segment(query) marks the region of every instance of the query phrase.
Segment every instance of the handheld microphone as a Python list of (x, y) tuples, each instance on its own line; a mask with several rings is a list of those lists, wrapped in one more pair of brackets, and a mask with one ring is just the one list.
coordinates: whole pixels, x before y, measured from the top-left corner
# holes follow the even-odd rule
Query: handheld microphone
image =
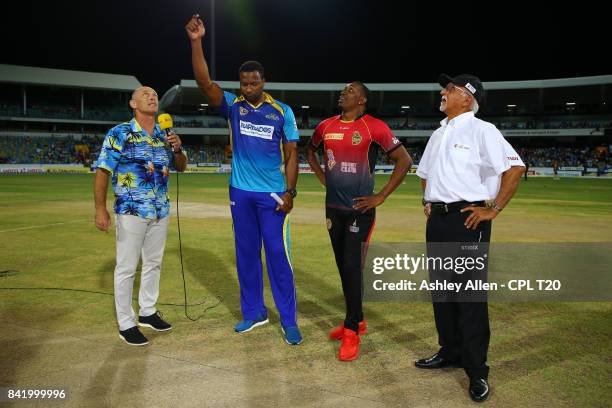
[(172, 150), (173, 150), (173, 148), (170, 144), (167, 139), (167, 136), (172, 133), (174, 133), (173, 125), (173, 121), (171, 115), (166, 113), (165, 113), (158, 115), (158, 122), (161, 130), (163, 130), (166, 136), (165, 144), (167, 149)]

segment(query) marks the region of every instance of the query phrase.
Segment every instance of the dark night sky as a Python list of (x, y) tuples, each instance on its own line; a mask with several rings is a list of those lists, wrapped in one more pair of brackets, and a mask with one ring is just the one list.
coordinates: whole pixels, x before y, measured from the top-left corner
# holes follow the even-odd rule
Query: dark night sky
[[(469, 72), (480, 76), (483, 81), (556, 78), (574, 76), (612, 74), (612, 69), (606, 61), (605, 52), (609, 52), (610, 32), (602, 6), (581, 1), (568, 6), (555, 1), (543, 6), (538, 2), (468, 2), (357, 0), (350, 1), (318, 0), (216, 0), (217, 80), (236, 80), (239, 63), (247, 59), (258, 59), (265, 65), (267, 81), (282, 82), (345, 82), (355, 79), (371, 82), (434, 82), (440, 72), (454, 74)], [(24, 1), (13, 2), (9, 10), (3, 10), (4, 24), (0, 28), (5, 49), (0, 59), (4, 63), (135, 75), (142, 83), (151, 85), (163, 92), (181, 79), (192, 78), (189, 44), (183, 28), (192, 13), (197, 12), (203, 16), (205, 24), (210, 25), (210, 0)], [(205, 41), (205, 52), (210, 52), (209, 42)]]

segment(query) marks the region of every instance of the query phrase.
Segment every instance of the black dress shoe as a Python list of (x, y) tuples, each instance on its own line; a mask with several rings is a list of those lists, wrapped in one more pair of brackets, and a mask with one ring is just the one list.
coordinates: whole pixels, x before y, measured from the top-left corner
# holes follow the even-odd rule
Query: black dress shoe
[(471, 399), (476, 402), (481, 402), (485, 401), (488, 397), (490, 393), (490, 388), (486, 379), (470, 379), (469, 392)]
[(453, 366), (456, 366), (456, 363), (454, 361), (448, 360), (438, 356), (437, 352), (436, 354), (428, 358), (426, 358), (415, 361), (415, 365), (417, 368), (428, 369), (436, 369)]

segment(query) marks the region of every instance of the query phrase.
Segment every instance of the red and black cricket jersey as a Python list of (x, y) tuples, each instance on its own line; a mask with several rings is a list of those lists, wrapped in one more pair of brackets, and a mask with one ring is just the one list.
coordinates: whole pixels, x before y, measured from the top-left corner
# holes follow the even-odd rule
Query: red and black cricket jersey
[(380, 120), (366, 114), (354, 121), (342, 121), (340, 115), (329, 118), (323, 121), (317, 126), (310, 142), (310, 147), (316, 150), (323, 141), (324, 152), (326, 187), (326, 206), (345, 209), (352, 209), (354, 197), (372, 195), (374, 187), (374, 170), (379, 146), (388, 154), (396, 148), (401, 147), (401, 143), (393, 134), (387, 124)]

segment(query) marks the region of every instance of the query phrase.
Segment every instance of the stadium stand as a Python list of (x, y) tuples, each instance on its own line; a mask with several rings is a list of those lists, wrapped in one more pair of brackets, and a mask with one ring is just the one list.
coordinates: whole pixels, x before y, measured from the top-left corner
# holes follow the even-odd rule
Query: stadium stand
[[(131, 117), (127, 104), (132, 90), (141, 84), (132, 76), (4, 65), (0, 65), (0, 164), (83, 164), (88, 166), (97, 155), (104, 136), (109, 128)], [(606, 76), (533, 81), (485, 82), (486, 101), (478, 115), (495, 124), (517, 149), (531, 167), (550, 167), (555, 160), (560, 166), (585, 168), (612, 169), (611, 149), (612, 109), (606, 102), (612, 94), (612, 75)], [(419, 84), (369, 84), (372, 94), (368, 111), (387, 122), (418, 164), (427, 139), (442, 118), (438, 110), (439, 86), (434, 83)], [(162, 95), (160, 109), (173, 115), (175, 127), (183, 140), (191, 165), (230, 164), (232, 154), (227, 152), (228, 134), (226, 123), (210, 108), (192, 80), (183, 80)], [(266, 91), (293, 106), (300, 132), (300, 163), (306, 163), (303, 149), (314, 128), (324, 118), (337, 113), (336, 101), (344, 84), (274, 83), (269, 81), (266, 85)], [(238, 93), (238, 82), (220, 81), (222, 88)], [(379, 154), (377, 164), (388, 164), (385, 155)]]

